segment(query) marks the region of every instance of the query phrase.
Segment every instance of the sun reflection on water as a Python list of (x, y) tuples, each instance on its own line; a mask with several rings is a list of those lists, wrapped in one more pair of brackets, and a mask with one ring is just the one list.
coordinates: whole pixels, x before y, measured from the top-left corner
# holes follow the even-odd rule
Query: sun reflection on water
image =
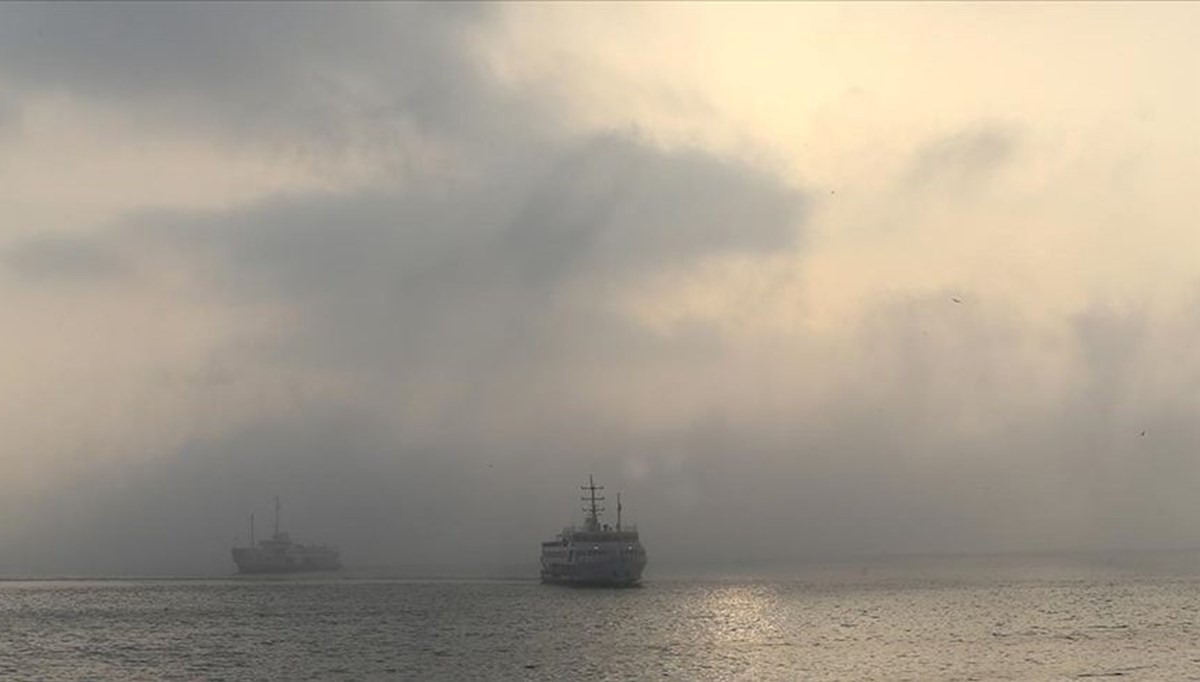
[(713, 589), (707, 597), (701, 613), (706, 636), (714, 644), (729, 645), (732, 649), (744, 643), (759, 646), (768, 641), (777, 639), (781, 636), (777, 621), (778, 611), (776, 607), (777, 596), (768, 586), (724, 586)]

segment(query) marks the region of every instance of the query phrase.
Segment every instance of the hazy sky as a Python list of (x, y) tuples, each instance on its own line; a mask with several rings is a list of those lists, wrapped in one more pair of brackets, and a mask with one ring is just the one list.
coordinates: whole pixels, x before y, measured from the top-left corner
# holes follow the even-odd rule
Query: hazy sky
[(623, 496), (656, 568), (794, 561), (849, 554), (1200, 546), (1200, 228), (1200, 87), (1200, 4), (628, 4), (0, 4), (0, 12), (0, 572), (223, 573), (253, 509), (265, 528), (273, 495), (284, 497), (286, 527), (301, 539), (338, 543), (350, 565), (536, 571), (538, 542), (579, 517), (576, 488), (590, 473)]

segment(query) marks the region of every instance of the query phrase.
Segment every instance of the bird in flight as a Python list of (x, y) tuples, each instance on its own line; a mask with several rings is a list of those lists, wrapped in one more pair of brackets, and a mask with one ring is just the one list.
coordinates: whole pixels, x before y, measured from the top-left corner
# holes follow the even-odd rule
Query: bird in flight
[(957, 304), (961, 304), (962, 302), (960, 298), (956, 297), (952, 297), (952, 301)]

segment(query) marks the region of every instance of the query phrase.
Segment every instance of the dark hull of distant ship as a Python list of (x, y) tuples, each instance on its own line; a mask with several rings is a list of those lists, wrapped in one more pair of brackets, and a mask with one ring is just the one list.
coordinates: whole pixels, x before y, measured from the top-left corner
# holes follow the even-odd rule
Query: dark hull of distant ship
[(339, 570), (341, 566), (339, 554), (332, 550), (308, 552), (284, 553), (267, 552), (257, 548), (243, 547), (232, 549), (232, 556), (239, 574), (282, 574), (333, 571)]

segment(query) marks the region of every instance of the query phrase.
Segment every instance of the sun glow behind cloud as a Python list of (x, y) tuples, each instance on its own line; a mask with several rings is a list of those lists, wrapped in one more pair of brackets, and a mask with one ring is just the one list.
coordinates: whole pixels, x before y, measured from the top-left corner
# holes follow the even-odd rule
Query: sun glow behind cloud
[(1200, 110), (1185, 55), (1194, 54), (1193, 7), (1158, 7), (1154, 13), (1114, 5), (1087, 12), (1055, 5), (1013, 8), (974, 6), (737, 5), (577, 8), (518, 6), (507, 17), (501, 73), (512, 82), (543, 84), (560, 92), (578, 124), (594, 128), (630, 126), (665, 145), (698, 145), (779, 170), (817, 196), (803, 270), (819, 307), (838, 306), (843, 314), (887, 293), (972, 289), (1038, 315), (1047, 305), (1055, 317), (1086, 307), (1099, 296), (1118, 304), (1144, 305), (1140, 291), (1157, 297), (1193, 284), (1197, 236), (1173, 219), (1191, 203), (1186, 178), (1196, 171), (1197, 150), (1192, 124)]

